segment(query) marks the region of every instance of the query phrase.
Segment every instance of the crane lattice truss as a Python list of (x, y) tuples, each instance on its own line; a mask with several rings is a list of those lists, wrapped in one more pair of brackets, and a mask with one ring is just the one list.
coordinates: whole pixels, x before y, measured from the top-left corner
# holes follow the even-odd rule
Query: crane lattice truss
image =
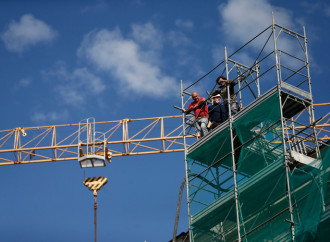
[[(67, 124), (63, 125), (57, 125), (30, 127), (20, 127), (8, 130), (0, 130), (0, 165), (30, 164), (34, 163), (77, 160), (78, 154), (78, 128), (79, 124)], [(133, 119), (126, 119), (115, 121), (96, 122), (96, 130), (104, 132), (107, 145), (113, 157), (148, 154), (154, 154), (176, 152), (181, 152), (184, 150), (181, 120), (181, 115), (176, 116), (169, 116), (149, 118)], [(318, 120), (315, 124), (319, 139), (325, 141), (329, 141), (330, 111), (322, 119)], [(313, 104), (317, 107), (329, 107), (330, 103), (324, 103), (322, 104)], [(296, 126), (295, 130), (306, 130), (307, 126)], [(185, 137), (195, 140), (195, 135), (190, 134)]]
[[(115, 121), (95, 122), (96, 130), (104, 134), (106, 144), (113, 157), (133, 155), (152, 154), (176, 152), (180, 152), (184, 150), (182, 130), (182, 117), (180, 116), (170, 116), (149, 118), (133, 119), (126, 119)], [(4, 130), (0, 131), (0, 165), (29, 164), (34, 163), (77, 160), (78, 154), (78, 130), (79, 124), (68, 124), (64, 125), (57, 125), (33, 127), (20, 127), (8, 130)], [(186, 138), (195, 138), (195, 135), (187, 135)]]

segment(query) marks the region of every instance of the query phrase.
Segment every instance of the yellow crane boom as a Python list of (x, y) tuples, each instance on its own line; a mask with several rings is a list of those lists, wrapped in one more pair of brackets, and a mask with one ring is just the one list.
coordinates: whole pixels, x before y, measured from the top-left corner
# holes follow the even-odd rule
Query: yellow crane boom
[[(133, 155), (154, 154), (176, 152), (184, 151), (182, 124), (182, 115), (170, 116), (134, 119), (125, 119), (114, 121), (95, 122), (96, 129), (105, 135), (106, 144), (113, 157)], [(22, 127), (6, 130), (0, 130), (0, 165), (30, 164), (34, 163), (77, 160), (78, 154), (78, 130), (79, 124), (66, 124), (59, 125), (28, 127)], [(315, 123), (315, 125), (319, 139), (325, 142), (329, 141), (330, 113), (330, 111)], [(313, 105), (316, 107), (324, 106), (329, 107), (330, 103), (322, 103)], [(196, 138), (195, 134), (187, 134), (186, 139)], [(305, 129), (307, 126), (299, 126), (294, 129)]]
[[(169, 116), (148, 118), (132, 119), (126, 119), (114, 121), (95, 122), (96, 129), (105, 135), (108, 149), (112, 154), (112, 157), (135, 155), (180, 152), (184, 150), (182, 130), (182, 116), (178, 115), (176, 116)], [(78, 154), (78, 128), (79, 124), (67, 124), (63, 125), (40, 126), (34, 127), (20, 127), (8, 130), (4, 130), (0, 131), (0, 165), (30, 164), (34, 163), (77, 160)], [(186, 138), (195, 138), (195, 135), (187, 135)]]

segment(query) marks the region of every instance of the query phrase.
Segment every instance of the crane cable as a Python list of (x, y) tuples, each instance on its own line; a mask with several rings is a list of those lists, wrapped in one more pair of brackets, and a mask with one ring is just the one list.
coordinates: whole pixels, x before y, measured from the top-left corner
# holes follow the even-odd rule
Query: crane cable
[(180, 210), (182, 196), (184, 185), (186, 181), (186, 177), (185, 176), (181, 184), (179, 194), (177, 206), (175, 222), (173, 236), (172, 242), (175, 242), (176, 240), (177, 229), (178, 225)]

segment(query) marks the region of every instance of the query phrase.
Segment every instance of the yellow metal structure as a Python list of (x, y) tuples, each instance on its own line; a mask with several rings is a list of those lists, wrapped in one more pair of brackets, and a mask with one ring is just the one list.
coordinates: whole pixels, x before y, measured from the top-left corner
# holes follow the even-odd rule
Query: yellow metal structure
[[(107, 152), (111, 152), (112, 157), (149, 154), (180, 152), (184, 150), (182, 130), (182, 115), (170, 116), (135, 119), (126, 119), (115, 121), (95, 122), (96, 129), (104, 134), (107, 148)], [(30, 164), (34, 163), (77, 160), (78, 156), (78, 130), (79, 124), (72, 124), (30, 127), (21, 127), (8, 130), (0, 130), (0, 165)], [(189, 135), (185, 138), (196, 138), (195, 135)], [(95, 145), (101, 145), (96, 142)]]
[[(170, 116), (135, 119), (126, 119), (115, 121), (95, 122), (97, 130), (105, 134), (107, 152), (111, 152), (113, 157), (137, 155), (179, 152), (184, 151), (182, 128), (182, 115)], [(77, 160), (78, 155), (78, 128), (79, 124), (66, 124), (64, 125), (41, 126), (35, 127), (20, 127), (8, 130), (0, 130), (0, 165), (30, 164), (34, 163)], [(325, 115), (314, 123), (318, 135), (318, 139), (325, 141), (329, 141), (330, 113), (327, 111)], [(314, 104), (316, 110), (322, 107), (328, 109), (330, 103), (324, 103), (320, 104)], [(296, 126), (295, 130), (299, 130), (309, 128), (305, 126)], [(191, 139), (196, 139), (196, 135), (190, 134), (185, 137)]]

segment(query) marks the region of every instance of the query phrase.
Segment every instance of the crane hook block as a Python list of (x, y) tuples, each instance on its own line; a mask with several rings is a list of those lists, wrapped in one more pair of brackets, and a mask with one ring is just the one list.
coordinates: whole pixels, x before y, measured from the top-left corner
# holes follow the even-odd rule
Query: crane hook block
[(83, 182), (84, 185), (90, 190), (95, 191), (93, 192), (100, 190), (108, 181), (109, 180), (105, 177), (91, 177), (89, 178), (85, 178)]

